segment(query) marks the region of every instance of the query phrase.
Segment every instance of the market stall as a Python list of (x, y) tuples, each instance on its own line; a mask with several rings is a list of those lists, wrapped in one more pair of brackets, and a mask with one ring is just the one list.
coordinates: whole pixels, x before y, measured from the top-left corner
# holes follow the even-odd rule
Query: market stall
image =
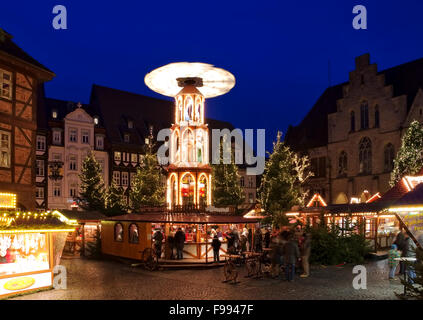
[[(152, 247), (152, 238), (155, 231), (159, 228), (164, 234), (163, 244), (165, 249), (169, 235), (175, 233), (180, 227), (185, 234), (184, 253), (184, 259), (193, 259), (207, 263), (213, 261), (213, 253), (211, 245), (213, 235), (217, 233), (222, 243), (220, 253), (223, 254), (227, 252), (226, 234), (232, 229), (237, 229), (240, 233), (245, 228), (250, 229), (253, 235), (258, 220), (236, 215), (198, 214), (174, 214), (163, 212), (164, 213), (146, 214), (130, 214), (109, 218), (102, 221), (102, 253), (110, 255), (139, 260), (141, 257), (141, 252), (148, 247)], [(164, 249), (162, 258), (167, 258)]]
[(1, 213), (0, 224), (0, 297), (5, 297), (32, 290), (51, 287), (53, 283), (53, 267), (59, 263), (64, 244), (65, 235), (74, 229), (72, 223), (64, 217), (57, 211), (40, 213), (22, 212), (9, 212)]

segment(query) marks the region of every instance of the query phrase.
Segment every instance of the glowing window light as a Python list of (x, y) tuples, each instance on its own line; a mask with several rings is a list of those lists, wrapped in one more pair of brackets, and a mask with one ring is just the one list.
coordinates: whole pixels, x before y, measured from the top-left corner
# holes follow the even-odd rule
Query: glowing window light
[(323, 199), (320, 195), (321, 194), (315, 193), (317, 194), (314, 194), (312, 198), (309, 202), (306, 207), (311, 207), (315, 201), (318, 201), (319, 202), (321, 206), (327, 206), (326, 202)]
[(24, 229), (4, 230), (0, 230), (0, 234), (4, 234), (23, 233), (36, 233), (55, 232), (72, 232), (76, 229), (74, 228), (64, 228), (62, 229), (59, 228), (55, 229)]
[(0, 208), (16, 208), (17, 198), (16, 194), (10, 193), (0, 193)]

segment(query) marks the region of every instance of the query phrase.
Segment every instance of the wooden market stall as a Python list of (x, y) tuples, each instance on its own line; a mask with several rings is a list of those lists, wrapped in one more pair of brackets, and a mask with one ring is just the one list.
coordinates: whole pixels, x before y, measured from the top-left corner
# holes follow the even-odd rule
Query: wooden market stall
[[(247, 218), (237, 215), (222, 215), (210, 213), (178, 213), (162, 212), (160, 213), (144, 213), (140, 214), (132, 213), (103, 220), (101, 230), (102, 248), (102, 252), (108, 255), (140, 260), (142, 251), (146, 248), (152, 248), (152, 237), (156, 229), (160, 229), (164, 234), (164, 238), (163, 242), (166, 246), (167, 237), (179, 228), (183, 230), (185, 234), (185, 242), (183, 251), (184, 255), (184, 259), (190, 259), (194, 261), (207, 263), (213, 261), (213, 253), (211, 245), (213, 228), (219, 236), (222, 243), (220, 250), (220, 254), (225, 254), (227, 250), (226, 235), (230, 229), (235, 228), (241, 232), (245, 228), (250, 229), (253, 235), (258, 219), (252, 218)], [(168, 258), (164, 253), (163, 258)]]
[(1, 214), (0, 221), (0, 298), (38, 289), (51, 287), (53, 284), (53, 269), (55, 265), (59, 264), (65, 240), (66, 235), (74, 229), (73, 225), (57, 211), (40, 213), (22, 212), (8, 211)]

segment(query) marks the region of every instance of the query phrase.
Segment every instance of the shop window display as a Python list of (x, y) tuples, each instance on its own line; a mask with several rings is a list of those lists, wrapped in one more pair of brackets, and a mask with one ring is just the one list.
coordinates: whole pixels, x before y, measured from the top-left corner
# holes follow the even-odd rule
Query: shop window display
[(121, 223), (117, 223), (116, 225), (115, 223), (114, 231), (115, 241), (123, 242), (123, 225)]

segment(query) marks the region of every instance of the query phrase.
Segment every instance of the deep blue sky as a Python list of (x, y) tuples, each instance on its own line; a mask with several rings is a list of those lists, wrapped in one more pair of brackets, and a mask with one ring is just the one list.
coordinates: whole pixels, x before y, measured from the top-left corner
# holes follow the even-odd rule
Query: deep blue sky
[[(354, 57), (367, 52), (371, 53), (371, 62), (377, 63), (380, 70), (423, 57), (422, 25), (423, 1), (366, 1), (362, 0), (276, 1), (205, 1), (92, 1), (48, 1), (2, 1), (0, 12), (0, 26), (13, 35), (16, 43), (38, 60), (56, 73), (57, 77), (46, 85), (48, 97), (88, 103), (92, 83), (147, 95), (158, 96), (146, 87), (143, 80), (145, 74), (155, 68), (175, 61), (197, 61), (210, 63), (231, 71), (237, 79), (236, 87), (226, 95), (208, 100), (206, 112), (208, 117), (229, 121), (239, 128), (267, 128), (266, 140), (269, 149), (278, 129), (285, 132), (289, 124), (298, 124), (328, 85), (328, 61), (330, 60), (332, 85), (347, 81), (348, 72), (354, 69)], [(51, 23), (53, 18), (52, 9), (57, 4), (66, 5), (68, 12), (68, 30), (53, 30)], [(352, 29), (353, 5), (364, 4), (368, 11), (368, 30), (356, 30)]]

